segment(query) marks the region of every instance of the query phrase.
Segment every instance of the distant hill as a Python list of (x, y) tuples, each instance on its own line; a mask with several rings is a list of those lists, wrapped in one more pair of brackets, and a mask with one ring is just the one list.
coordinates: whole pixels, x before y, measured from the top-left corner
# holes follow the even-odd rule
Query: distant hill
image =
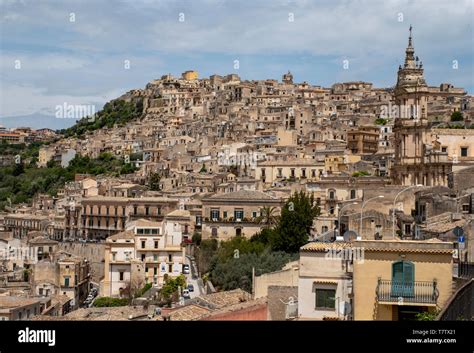
[(73, 126), (77, 120), (75, 119), (59, 119), (52, 115), (45, 115), (38, 113), (27, 115), (22, 116), (8, 117), (0, 117), (0, 125), (9, 128), (26, 127), (30, 127), (35, 129), (48, 128), (56, 130), (63, 129)]

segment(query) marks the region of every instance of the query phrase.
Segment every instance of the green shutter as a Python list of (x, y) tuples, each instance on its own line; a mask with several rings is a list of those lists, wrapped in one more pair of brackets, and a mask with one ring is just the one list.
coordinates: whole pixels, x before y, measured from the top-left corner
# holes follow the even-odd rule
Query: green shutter
[(403, 276), (404, 292), (404, 296), (407, 297), (413, 297), (414, 295), (414, 267), (413, 263), (409, 262), (403, 262)]
[(392, 264), (392, 278), (391, 297), (410, 297), (414, 295), (414, 267), (413, 263), (405, 261), (398, 261)]

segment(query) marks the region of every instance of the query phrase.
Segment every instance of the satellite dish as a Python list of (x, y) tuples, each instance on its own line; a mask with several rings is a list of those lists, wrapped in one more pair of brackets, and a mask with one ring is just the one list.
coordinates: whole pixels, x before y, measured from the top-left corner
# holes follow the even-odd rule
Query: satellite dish
[(359, 236), (357, 232), (350, 230), (349, 230), (345, 232), (343, 236), (345, 242), (349, 242), (355, 240), (359, 238)]

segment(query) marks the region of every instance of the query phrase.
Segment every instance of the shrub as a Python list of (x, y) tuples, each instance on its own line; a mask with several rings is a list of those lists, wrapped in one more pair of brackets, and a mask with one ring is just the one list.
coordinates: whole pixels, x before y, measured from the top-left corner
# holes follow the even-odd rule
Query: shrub
[(99, 297), (94, 301), (93, 306), (96, 307), (113, 307), (124, 306), (128, 305), (129, 301), (127, 298), (123, 298), (103, 297)]
[(451, 121), (455, 122), (456, 121), (463, 121), (464, 119), (462, 113), (458, 111), (456, 111), (451, 114)]

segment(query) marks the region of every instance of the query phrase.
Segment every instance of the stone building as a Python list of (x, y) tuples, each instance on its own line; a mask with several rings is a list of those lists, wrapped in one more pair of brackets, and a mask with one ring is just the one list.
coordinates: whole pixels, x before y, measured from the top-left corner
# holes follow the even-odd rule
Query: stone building
[(422, 63), (414, 54), (414, 48), (412, 42), (411, 28), (404, 66), (399, 68), (397, 83), (395, 89), (395, 104), (397, 108), (397, 114), (393, 128), (394, 136), (395, 158), (391, 175), (395, 184), (402, 185), (411, 185), (422, 184), (427, 186), (448, 185), (448, 175), (452, 169), (452, 163), (448, 159), (447, 152), (443, 152), (433, 141), (427, 117), (427, 106), (428, 88), (424, 79)]
[(227, 240), (235, 236), (244, 236), (248, 238), (260, 231), (263, 225), (259, 223), (258, 218), (261, 214), (261, 209), (264, 207), (274, 208), (273, 216), (279, 215), (283, 200), (258, 191), (252, 191), (242, 190), (240, 191), (222, 194), (216, 194), (212, 196), (203, 198), (202, 203), (203, 209), (202, 214), (203, 218), (202, 227), (202, 239), (208, 239), (212, 238), (220, 240)]

